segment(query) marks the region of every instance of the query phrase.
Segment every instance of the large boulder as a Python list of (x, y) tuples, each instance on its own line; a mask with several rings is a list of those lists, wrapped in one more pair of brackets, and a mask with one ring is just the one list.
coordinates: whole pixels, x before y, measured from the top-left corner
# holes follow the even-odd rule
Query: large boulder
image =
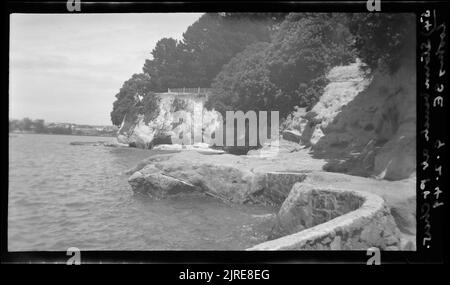
[(197, 189), (195, 186), (185, 181), (166, 175), (162, 173), (152, 165), (150, 165), (145, 167), (140, 171), (135, 172), (128, 180), (133, 189), (137, 193), (146, 194), (154, 198), (166, 198), (169, 196), (177, 194), (188, 194), (193, 192)]
[[(282, 157), (296, 157), (290, 153), (279, 153), (280, 162), (284, 160), (286, 163), (275, 163), (271, 160), (278, 157), (268, 158), (256, 156), (236, 156), (227, 154), (215, 155), (204, 155), (193, 150), (172, 154), (152, 156), (126, 173), (132, 174), (128, 181), (135, 192), (152, 192), (154, 188), (174, 187), (178, 189), (177, 183), (189, 190), (193, 187), (198, 191), (215, 197), (225, 202), (240, 203), (256, 203), (279, 206), (287, 196), (293, 184), (304, 180), (306, 175), (300, 171), (296, 172), (289, 170), (296, 167), (301, 168), (306, 161), (305, 154), (290, 162)], [(320, 164), (313, 164), (308, 166), (320, 170)], [(169, 180), (173, 184), (167, 184)], [(188, 185), (181, 184), (182, 181)], [(164, 192), (172, 192), (168, 190)]]

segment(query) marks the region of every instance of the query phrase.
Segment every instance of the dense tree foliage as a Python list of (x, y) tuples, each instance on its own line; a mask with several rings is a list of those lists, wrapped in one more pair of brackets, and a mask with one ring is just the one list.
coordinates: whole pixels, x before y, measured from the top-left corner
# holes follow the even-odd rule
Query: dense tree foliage
[(288, 15), (269, 43), (252, 45), (233, 59), (223, 69), (213, 82), (214, 93), (210, 98), (208, 105), (221, 111), (232, 110), (278, 110), (283, 117), (293, 110), (293, 106), (310, 107), (316, 102), (325, 83), (324, 75), (330, 67), (340, 64), (344, 64), (354, 59), (354, 53), (351, 43), (352, 38), (347, 26), (347, 19), (338, 14), (295, 14)]
[(114, 125), (120, 125), (125, 115), (131, 110), (137, 110), (142, 114), (154, 114), (157, 103), (153, 92), (165, 92), (167, 88), (180, 87), (213, 87), (214, 91), (207, 103), (207, 107), (214, 108), (223, 113), (228, 110), (279, 110), (281, 119), (294, 110), (294, 106), (312, 108), (319, 98), (327, 82), (325, 75), (332, 66), (347, 64), (359, 57), (372, 69), (388, 67), (392, 71), (396, 69), (405, 51), (414, 53), (414, 48), (404, 48), (413, 45), (413, 37), (406, 32), (408, 27), (414, 24), (414, 16), (406, 14), (359, 13), (355, 14), (329, 13), (291, 13), (287, 15), (279, 13), (209, 13), (204, 15), (186, 30), (181, 41), (168, 38), (161, 39), (151, 53), (153, 58), (145, 61), (142, 74), (136, 74), (130, 79), (126, 81), (116, 96), (111, 117)]
[(212, 81), (224, 65), (235, 55), (243, 50), (250, 44), (262, 41), (270, 41), (270, 35), (275, 26), (283, 18), (284, 14), (215, 13), (204, 14), (201, 18), (188, 28), (180, 42), (166, 38), (160, 40), (152, 52), (153, 59), (146, 60), (143, 69), (144, 73), (149, 75), (154, 91), (164, 92), (171, 87), (209, 87)]
[[(9, 130), (10, 132), (14, 130), (26, 131), (30, 131), (35, 128), (33, 120), (30, 119), (26, 117), (21, 120), (10, 120), (9, 123)], [(35, 122), (40, 125), (41, 121), (43, 126), (43, 120), (39, 120)]]
[(223, 114), (229, 110), (242, 110), (242, 111), (263, 109), (270, 102), (266, 102), (277, 95), (278, 89), (270, 80), (266, 62), (266, 49), (270, 43), (257, 43), (250, 46), (231, 60), (223, 69), (216, 79), (212, 86), (214, 91), (209, 98), (207, 103), (207, 107), (214, 108)]
[(376, 68), (387, 68), (392, 72), (396, 70), (402, 58), (408, 57), (407, 53), (415, 53), (415, 44), (414, 37), (408, 31), (411, 26), (415, 26), (415, 15), (404, 13), (397, 14), (363, 13), (351, 14), (349, 24), (350, 29), (355, 38), (355, 47), (360, 58), (373, 69)]
[(20, 120), (15, 119), (9, 120), (9, 132), (21, 132), (28, 133), (47, 134), (70, 135), (83, 135), (106, 136), (115, 136), (117, 132), (117, 128), (108, 126), (96, 126), (84, 125), (65, 123), (46, 123), (43, 119), (39, 119), (33, 120), (29, 118), (24, 118)]
[(141, 108), (138, 110), (143, 112), (143, 114), (148, 110), (153, 110), (157, 105), (157, 98), (152, 91), (152, 87), (149, 76), (146, 74), (141, 73), (139, 74), (134, 74), (129, 80), (125, 81), (119, 92), (116, 95), (116, 100), (113, 104), (113, 110), (111, 113), (111, 118), (114, 125), (119, 126), (122, 122), (126, 114), (133, 108)]

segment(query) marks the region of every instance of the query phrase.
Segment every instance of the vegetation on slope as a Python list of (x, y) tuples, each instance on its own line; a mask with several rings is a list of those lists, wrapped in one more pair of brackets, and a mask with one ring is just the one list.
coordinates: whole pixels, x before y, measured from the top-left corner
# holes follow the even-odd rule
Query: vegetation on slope
[(145, 114), (148, 121), (156, 113), (158, 102), (153, 92), (165, 92), (167, 88), (180, 87), (213, 87), (214, 91), (207, 103), (207, 107), (214, 108), (223, 113), (227, 110), (278, 110), (282, 119), (293, 111), (295, 106), (311, 109), (319, 98), (327, 82), (324, 76), (331, 67), (346, 64), (353, 61), (358, 57), (372, 69), (385, 68), (392, 72), (398, 67), (397, 59), (404, 46), (411, 44), (411, 38), (406, 31), (407, 26), (414, 24), (414, 18), (407, 14), (395, 14), (363, 13), (354, 14), (324, 13), (292, 13), (288, 15), (276, 13), (212, 13), (204, 15), (186, 30), (181, 41), (168, 38), (161, 39), (151, 53), (153, 58), (146, 61), (143, 67), (143, 73), (134, 75), (126, 81), (116, 96), (111, 117), (113, 124), (120, 125), (128, 112)]

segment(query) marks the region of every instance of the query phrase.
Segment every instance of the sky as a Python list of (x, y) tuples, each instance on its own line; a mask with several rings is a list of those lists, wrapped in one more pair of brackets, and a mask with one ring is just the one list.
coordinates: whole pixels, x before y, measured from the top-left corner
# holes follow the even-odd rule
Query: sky
[(170, 37), (180, 40), (184, 31), (200, 17), (202, 13), (142, 13), (140, 14), (12, 14), (10, 20), (10, 63), (9, 96), (9, 117), (13, 119), (28, 117), (32, 119), (43, 119), (47, 122), (67, 122), (79, 124), (104, 125), (111, 125), (110, 114), (115, 97), (123, 83), (135, 73), (141, 73), (145, 59), (151, 59), (151, 51), (162, 37)]

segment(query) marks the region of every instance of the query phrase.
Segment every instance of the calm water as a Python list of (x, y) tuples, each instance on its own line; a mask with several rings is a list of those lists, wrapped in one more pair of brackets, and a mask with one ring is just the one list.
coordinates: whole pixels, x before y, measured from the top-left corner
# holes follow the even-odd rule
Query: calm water
[(255, 215), (267, 214), (268, 210), (255, 207), (227, 206), (209, 197), (197, 196), (186, 196), (157, 201), (134, 194), (127, 182), (128, 175), (122, 173), (133, 167), (141, 160), (153, 154), (151, 151), (128, 148), (112, 148), (100, 146), (75, 146), (68, 144), (73, 141), (114, 141), (114, 138), (87, 137), (58, 135), (14, 134), (9, 137), (9, 192), (8, 227), (8, 250), (13, 251), (51, 250), (65, 251), (70, 247), (77, 247), (81, 250), (149, 250), (172, 249), (243, 249), (265, 240), (264, 233), (267, 229)]

